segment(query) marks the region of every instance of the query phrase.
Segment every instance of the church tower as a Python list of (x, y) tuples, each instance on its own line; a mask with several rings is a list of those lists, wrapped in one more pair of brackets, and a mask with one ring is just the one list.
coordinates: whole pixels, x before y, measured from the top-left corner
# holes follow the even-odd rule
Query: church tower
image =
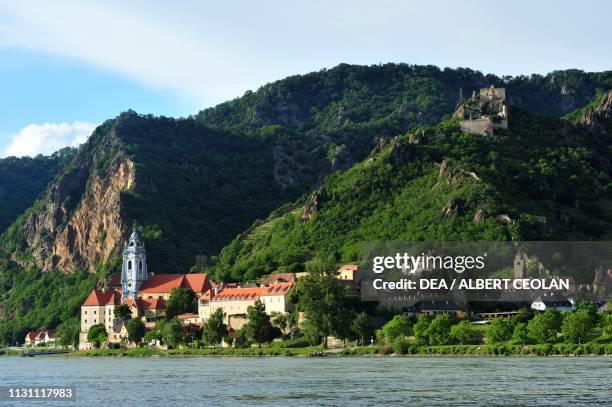
[(124, 248), (123, 257), (121, 277), (122, 293), (122, 301), (128, 299), (133, 299), (137, 298), (137, 294), (148, 275), (147, 271), (146, 254), (144, 244), (135, 228)]
[(527, 265), (527, 255), (520, 249), (516, 254), (514, 260), (514, 265), (513, 269), (514, 273), (514, 279), (522, 279), (526, 277)]

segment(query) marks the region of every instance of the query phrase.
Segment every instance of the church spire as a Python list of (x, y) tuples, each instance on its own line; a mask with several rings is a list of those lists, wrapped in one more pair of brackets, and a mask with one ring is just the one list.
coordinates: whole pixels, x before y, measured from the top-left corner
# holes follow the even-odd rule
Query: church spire
[(139, 290), (148, 276), (146, 260), (146, 252), (143, 241), (140, 236), (137, 230), (136, 224), (134, 224), (132, 232), (124, 248), (123, 257), (121, 278), (122, 290), (122, 300), (129, 299), (136, 299)]

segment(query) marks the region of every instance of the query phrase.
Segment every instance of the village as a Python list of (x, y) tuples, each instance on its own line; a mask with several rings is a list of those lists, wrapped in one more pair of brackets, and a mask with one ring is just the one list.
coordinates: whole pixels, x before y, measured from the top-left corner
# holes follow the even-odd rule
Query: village
[[(180, 345), (168, 343), (159, 332), (159, 324), (170, 316), (181, 324), (177, 329), (185, 333), (188, 341), (181, 341), (180, 346), (201, 346), (202, 328), (212, 324), (222, 326), (223, 333), (207, 344), (212, 346), (229, 347), (243, 346), (244, 340), (241, 334), (248, 323), (250, 310), (259, 308), (276, 331), (278, 338), (296, 339), (306, 320), (304, 312), (294, 313), (295, 307), (288, 296), (299, 280), (309, 273), (276, 273), (262, 279), (257, 283), (242, 285), (234, 283), (213, 282), (205, 273), (181, 274), (155, 274), (148, 272), (145, 244), (135, 229), (125, 244), (121, 272), (113, 276), (108, 287), (94, 289), (81, 306), (78, 350), (87, 351), (102, 347), (113, 348), (147, 346), (162, 349)], [(496, 319), (509, 319), (519, 317), (527, 311), (537, 314), (552, 310), (563, 313), (574, 311), (580, 306), (574, 298), (577, 290), (591, 292), (591, 306), (604, 316), (611, 312), (610, 302), (606, 302), (598, 293), (603, 293), (612, 281), (612, 271), (597, 272), (593, 284), (578, 287), (574, 284), (563, 292), (548, 290), (533, 290), (507, 302), (503, 311), (468, 310), (467, 304), (424, 294), (399, 301), (390, 299), (386, 304), (381, 300), (377, 307), (386, 307), (392, 313), (403, 317), (416, 319), (422, 315), (430, 319), (441, 316), (470, 322), (473, 326), (486, 326)], [(341, 266), (334, 275), (338, 285), (354, 295), (359, 295), (362, 276), (368, 270), (361, 270), (358, 263), (349, 263)], [(369, 318), (360, 341), (354, 338), (353, 344), (373, 344), (384, 339), (375, 335), (377, 329), (384, 330), (386, 319), (379, 316)], [(23, 341), (26, 347), (50, 346), (56, 342), (56, 330), (29, 331)], [(197, 306), (186, 312), (170, 311), (172, 299), (179, 292), (190, 293)], [(519, 251), (515, 256), (512, 281), (520, 283), (526, 279), (527, 255)], [(345, 347), (347, 342), (332, 335), (324, 338), (325, 345), (332, 347)], [(130, 333), (130, 324), (141, 325), (140, 334)], [(260, 341), (272, 340), (269, 332)], [(552, 279), (545, 278), (540, 280), (546, 282)], [(292, 315), (298, 318), (290, 322)]]

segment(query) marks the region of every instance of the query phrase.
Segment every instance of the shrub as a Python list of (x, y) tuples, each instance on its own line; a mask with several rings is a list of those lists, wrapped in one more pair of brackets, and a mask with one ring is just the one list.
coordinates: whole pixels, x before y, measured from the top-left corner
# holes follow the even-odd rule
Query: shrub
[(399, 337), (394, 340), (393, 345), (393, 350), (395, 354), (404, 355), (408, 353), (409, 347), (409, 343), (403, 338)]

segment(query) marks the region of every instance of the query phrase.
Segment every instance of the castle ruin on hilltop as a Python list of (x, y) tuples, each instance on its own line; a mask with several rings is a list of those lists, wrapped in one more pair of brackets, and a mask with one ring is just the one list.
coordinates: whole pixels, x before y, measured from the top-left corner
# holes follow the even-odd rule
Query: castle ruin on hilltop
[(505, 88), (496, 88), (492, 85), (487, 88), (481, 88), (478, 94), (474, 91), (471, 97), (465, 101), (460, 93), (459, 104), (453, 116), (460, 119), (460, 127), (462, 131), (477, 135), (486, 135), (490, 136), (494, 134), (494, 129), (508, 129), (508, 108), (506, 98)]

